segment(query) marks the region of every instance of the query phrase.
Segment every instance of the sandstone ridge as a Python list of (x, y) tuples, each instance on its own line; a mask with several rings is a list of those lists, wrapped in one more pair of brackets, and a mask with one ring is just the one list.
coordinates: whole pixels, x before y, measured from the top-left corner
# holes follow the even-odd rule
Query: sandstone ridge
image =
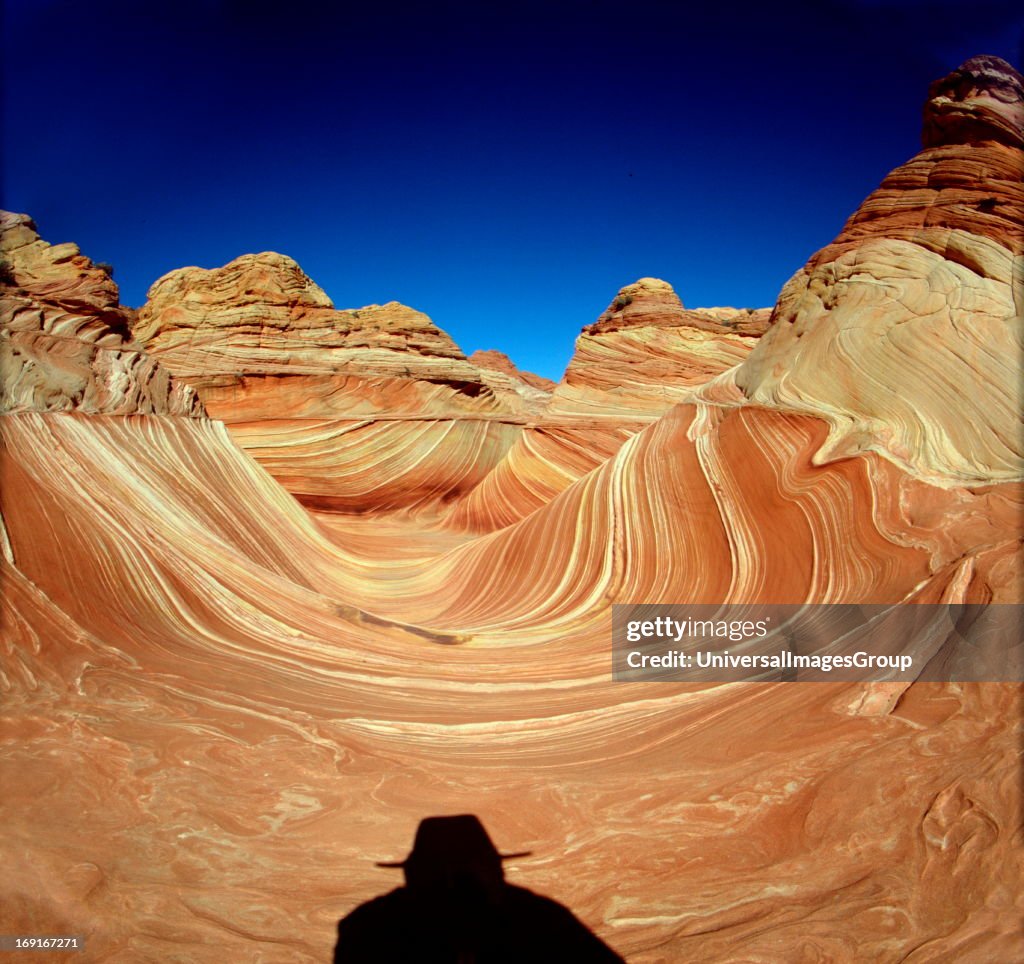
[(26, 215), (0, 211), (0, 258), (5, 272), (0, 288), (0, 411), (74, 411), (95, 414), (129, 415), (145, 413), (200, 417), (205, 413), (195, 391), (153, 360), (132, 338), (130, 328), (131, 311), (119, 305), (118, 291), (109, 271), (86, 258), (73, 243), (52, 245), (40, 239), (34, 222)]
[[(972, 60), (933, 87), (924, 118), (926, 149), (893, 171), (852, 216), (837, 239), (817, 253), (784, 287), (773, 315), (773, 325), (747, 360), (729, 378), (749, 401), (817, 414), (831, 422), (831, 436), (818, 457), (825, 460), (871, 449), (938, 485), (953, 486), (1022, 478), (1020, 347), (1024, 322), (1018, 287), (1024, 264), (1024, 152), (1018, 139), (1007, 134), (1024, 114), (1019, 74), (993, 57)], [(706, 397), (729, 397), (730, 388), (720, 379)]]
[(469, 361), (481, 369), (502, 373), (519, 380), (532, 388), (549, 393), (556, 387), (556, 383), (547, 378), (535, 374), (531, 372), (518, 369), (509, 357), (502, 352), (492, 349), (474, 351), (469, 357)]
[(657, 278), (643, 278), (622, 288), (596, 322), (583, 328), (568, 367), (543, 413), (522, 433), (490, 474), (456, 506), (447, 522), (454, 527), (484, 532), (507, 526), (530, 514), (616, 454), (624, 443), (677, 404), (691, 398), (698, 387), (742, 362), (767, 326), (770, 311), (723, 308), (687, 310), (670, 284)]
[(242, 256), (218, 269), (183, 268), (165, 275), (150, 288), (147, 301), (138, 313), (135, 336), (171, 366), (200, 383), (254, 375), (335, 375), (346, 372), (369, 378), (413, 377), (458, 386), (476, 386), (477, 393), (487, 393), (478, 373), (451, 338), (422, 313), (396, 302), (338, 311), (321, 288), (308, 278), (294, 260), (274, 252)]
[(472, 364), (448, 334), (423, 313), (396, 302), (340, 311), (291, 258), (269, 252), (241, 257), (218, 269), (184, 268), (157, 280), (139, 312), (134, 334), (161, 362), (196, 388), (211, 415), (226, 422), (235, 440), (304, 504), (334, 511), (372, 513), (400, 510), (435, 510), (473, 488), (510, 447), (524, 420), (546, 407), (550, 393), (524, 376)]

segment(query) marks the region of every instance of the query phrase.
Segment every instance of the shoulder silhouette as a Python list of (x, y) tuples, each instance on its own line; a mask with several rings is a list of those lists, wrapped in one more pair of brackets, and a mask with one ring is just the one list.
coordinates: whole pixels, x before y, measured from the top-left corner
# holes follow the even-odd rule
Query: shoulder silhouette
[(404, 869), (405, 885), (358, 907), (339, 922), (334, 964), (389, 964), (393, 962), (433, 964), (486, 964), (562, 962), (622, 962), (622, 958), (610, 949), (561, 903), (505, 882), (502, 861), (527, 854), (502, 854), (497, 851), (480, 821), (473, 815), (424, 818), (419, 825), (412, 851), (404, 861), (378, 865)]

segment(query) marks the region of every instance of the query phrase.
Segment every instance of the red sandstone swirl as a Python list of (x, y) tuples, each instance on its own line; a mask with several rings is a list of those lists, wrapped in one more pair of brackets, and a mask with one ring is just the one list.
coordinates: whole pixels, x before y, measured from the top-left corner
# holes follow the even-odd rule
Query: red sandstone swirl
[[(482, 535), (421, 525), (404, 514), (312, 516), (232, 439), (238, 424), (157, 414), (143, 394), (113, 415), (51, 407), (47, 379), (2, 421), (2, 662), (3, 922), (6, 932), (86, 933), (84, 961), (189, 960), (321, 961), (329, 954), (335, 918), (397, 882), (373, 861), (404, 856), (417, 820), (431, 813), (477, 812), (501, 848), (534, 852), (508, 869), (510, 879), (561, 899), (630, 961), (1010, 961), (1022, 957), (1018, 742), (1020, 688), (1012, 685), (610, 684), (608, 609), (612, 602), (1021, 600), (1020, 487), (1012, 440), (1018, 428), (1000, 358), (978, 346), (1020, 323), (997, 309), (1011, 295), (999, 272), (1005, 236), (978, 216), (940, 253), (928, 223), (947, 188), (919, 198), (922, 235), (843, 237), (786, 286), (771, 330), (747, 356), (724, 315), (712, 346), (681, 330), (664, 349), (656, 332), (591, 331), (580, 344), (614, 366), (649, 342), (669, 390), (622, 361), (623, 392), (595, 366), (578, 366), (547, 418), (571, 418), (580, 446), (595, 427), (623, 428), (616, 449), (535, 507), (510, 494), (504, 528)], [(254, 424), (287, 381), (288, 357), (320, 356), (273, 333), (244, 344), (239, 326), (199, 327), (196, 372), (211, 407), (237, 405)], [(987, 64), (957, 91), (940, 129), (973, 132), (958, 149), (986, 190), (1002, 198), (1001, 138), (978, 142), (976, 111), (1015, 117), (1006, 65)], [(450, 405), (486, 413), (498, 398), (395, 374), (396, 357), (381, 355), (380, 402), (430, 412), (454, 423)], [(294, 378), (318, 377), (372, 419), (365, 373), (309, 372)], [(898, 350), (933, 373), (932, 384), (910, 376), (898, 398), (887, 386)], [(985, 252), (960, 293), (946, 282), (966, 250)], [(393, 453), (361, 451), (368, 486)], [(285, 418), (309, 414), (301, 391), (280, 396)], [(260, 338), (272, 341), (270, 369), (241, 373), (239, 357), (263, 364)], [(40, 342), (38, 369), (59, 377), (58, 355)], [(329, 309), (307, 288), (299, 320)], [(185, 343), (172, 337), (166, 361), (191, 364)], [(33, 282), (45, 287), (63, 271), (56, 262)], [(874, 340), (856, 335), (858, 309)], [(910, 205), (894, 186), (890, 209)], [(815, 350), (817, 382), (803, 353)]]
[(1021, 478), (1022, 434), (1019, 416), (1024, 409), (1021, 374), (1022, 314), (1020, 279), (1024, 261), (1024, 141), (1021, 134), (1022, 77), (1001, 60), (977, 57), (932, 87), (925, 111), (925, 150), (893, 172), (852, 217), (837, 240), (814, 256), (782, 290), (769, 334), (735, 374), (735, 382), (751, 401), (826, 417), (832, 434), (819, 458), (835, 458), (872, 449), (940, 485), (977, 484)]
[(483, 533), (508, 526), (546, 503), (616, 453), (627, 439), (693, 393), (693, 389), (742, 361), (764, 331), (770, 311), (721, 308), (686, 310), (669, 283), (646, 277), (622, 289), (596, 323), (585, 328), (576, 343), (576, 351), (545, 412), (522, 432), (501, 461), (446, 519), (449, 526)]

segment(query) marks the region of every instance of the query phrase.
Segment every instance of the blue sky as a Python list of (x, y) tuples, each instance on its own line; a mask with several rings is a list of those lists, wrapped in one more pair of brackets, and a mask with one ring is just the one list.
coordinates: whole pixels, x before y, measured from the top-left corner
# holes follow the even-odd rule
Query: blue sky
[(917, 151), (926, 85), (975, 53), (993, 53), (1019, 64), (1022, 18), (1018, 4), (850, 0), (752, 6), (720, 3), (696, 15), (681, 2), (578, 0), (349, 4), (236, 2), (94, 3), (8, 0), (4, 12), (2, 205), (32, 215), (47, 241), (76, 241), (93, 260), (112, 262), (125, 304), (139, 305), (158, 276), (183, 265), (218, 266), (245, 252), (276, 250), (294, 257), (340, 308), (398, 300), (426, 312), (465, 349), (501, 348), (522, 367), (559, 378), (581, 327), (593, 321), (621, 286), (648, 274), (671, 281), (686, 305), (766, 306), (811, 253), (832, 239), (850, 213), (892, 168)]

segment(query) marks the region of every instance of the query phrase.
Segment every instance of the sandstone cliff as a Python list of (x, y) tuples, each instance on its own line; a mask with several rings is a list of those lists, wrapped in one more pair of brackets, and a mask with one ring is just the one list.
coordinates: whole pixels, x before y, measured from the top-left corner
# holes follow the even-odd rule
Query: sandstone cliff
[(577, 342), (576, 351), (549, 407), (550, 414), (640, 419), (661, 416), (674, 402), (688, 398), (692, 389), (742, 361), (766, 329), (770, 310), (727, 309), (687, 310), (670, 285), (657, 279), (645, 278), (623, 288), (595, 324), (586, 327)]
[(117, 288), (108, 272), (82, 255), (75, 244), (51, 245), (40, 239), (34, 223), (25, 215), (0, 212), (0, 261), (5, 275), (0, 281), (0, 411), (77, 411), (96, 414), (124, 414), (147, 413), (202, 417), (202, 406), (195, 392), (148, 356), (130, 335), (130, 312), (119, 305)]
[(660, 279), (644, 278), (621, 289), (596, 322), (584, 328), (565, 373), (543, 413), (515, 441), (504, 458), (449, 516), (448, 525), (484, 532), (502, 528), (530, 514), (615, 454), (625, 441), (677, 403), (691, 397), (696, 388), (743, 361), (766, 328), (770, 311), (721, 308), (686, 310), (672, 287)]
[(237, 442), (305, 504), (338, 511), (374, 512), (435, 507), (474, 487), (511, 445), (523, 415), (546, 405), (547, 394), (521, 380), (483, 370), (470, 363), (449, 336), (422, 313), (394, 302), (351, 310), (336, 310), (326, 295), (291, 259), (274, 253), (243, 256), (216, 270), (188, 268), (172, 272), (154, 284), (135, 324), (135, 336), (165, 365), (196, 388), (212, 416), (225, 421)]
[(500, 399), (511, 409), (527, 416), (536, 416), (545, 412), (556, 383), (530, 372), (519, 370), (507, 355), (495, 350), (478, 350), (469, 356), (469, 362), (477, 367), (483, 380)]
[(1020, 371), (1024, 310), (1020, 281), (1024, 267), (1024, 148), (1021, 141), (1022, 79), (1011, 66), (992, 58), (980, 57), (932, 85), (925, 110), (924, 151), (894, 170), (849, 220), (839, 237), (812, 257), (782, 290), (769, 333), (735, 374), (735, 383), (753, 403), (817, 414), (830, 422), (830, 439), (818, 458), (837, 458), (871, 449), (940, 485), (954, 485), (1020, 479), (1024, 441), (1019, 420), (1024, 404)]

